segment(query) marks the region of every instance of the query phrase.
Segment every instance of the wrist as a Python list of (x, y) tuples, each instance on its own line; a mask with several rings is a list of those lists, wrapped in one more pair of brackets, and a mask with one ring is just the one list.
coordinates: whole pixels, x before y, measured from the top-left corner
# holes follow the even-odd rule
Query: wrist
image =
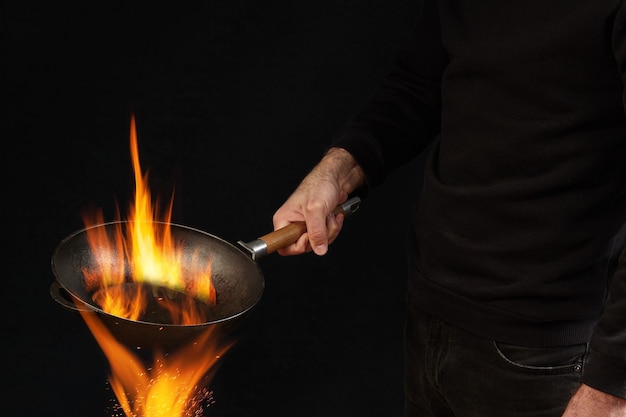
[(324, 156), (320, 164), (325, 166), (328, 172), (334, 173), (336, 182), (340, 187), (342, 191), (348, 195), (366, 183), (366, 177), (363, 170), (351, 153), (340, 147), (331, 147)]

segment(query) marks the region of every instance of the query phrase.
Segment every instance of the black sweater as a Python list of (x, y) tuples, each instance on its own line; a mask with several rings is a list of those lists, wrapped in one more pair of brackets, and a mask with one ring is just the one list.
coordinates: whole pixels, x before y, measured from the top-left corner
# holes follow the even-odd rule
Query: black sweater
[(519, 2), (426, 0), (413, 37), (398, 51), (392, 69), (377, 92), (334, 144), (350, 151), (364, 168), (370, 186), (380, 185), (388, 174), (435, 142), (426, 164), (423, 187), (409, 240), (410, 267), (409, 290), (425, 309), (480, 336), (504, 342), (533, 346), (554, 346), (591, 342), (582, 382), (626, 399), (626, 252), (622, 253), (626, 218), (626, 94), (626, 0), (523, 0)]

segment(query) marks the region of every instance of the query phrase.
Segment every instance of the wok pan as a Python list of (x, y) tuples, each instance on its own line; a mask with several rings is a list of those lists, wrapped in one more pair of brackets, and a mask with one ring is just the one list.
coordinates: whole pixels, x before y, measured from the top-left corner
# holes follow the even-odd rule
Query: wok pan
[[(104, 311), (92, 299), (95, 291), (88, 288), (83, 270), (97, 269), (104, 254), (114, 268), (127, 268), (126, 259), (121, 259), (117, 252), (105, 253), (107, 248), (92, 249), (87, 239), (87, 229), (102, 228), (112, 237), (120, 226), (124, 228), (131, 226), (131, 222), (117, 221), (101, 224), (80, 230), (64, 238), (54, 251), (52, 258), (52, 268), (55, 278), (50, 287), (50, 293), (53, 299), (69, 310), (96, 313), (117, 339), (128, 346), (139, 349), (151, 349), (158, 347), (164, 350), (174, 349), (197, 337), (209, 327), (222, 333), (230, 330), (260, 301), (264, 288), (264, 277), (256, 260), (296, 241), (306, 230), (305, 222), (296, 222), (247, 243), (239, 240), (237, 247), (218, 237), (197, 229), (170, 223), (172, 238), (180, 245), (184, 259), (194, 258), (200, 266), (210, 262), (212, 266), (212, 283), (216, 291), (216, 301), (214, 305), (205, 305), (207, 320), (199, 324), (189, 325), (173, 324), (158, 315), (145, 314), (140, 320), (132, 320), (112, 315)], [(333, 213), (344, 213), (347, 217), (360, 207), (360, 199), (356, 197), (337, 207)], [(169, 295), (175, 297), (184, 297), (184, 294), (167, 290)], [(163, 289), (152, 289), (153, 296), (157, 297)], [(190, 269), (187, 275), (192, 276), (194, 271)]]

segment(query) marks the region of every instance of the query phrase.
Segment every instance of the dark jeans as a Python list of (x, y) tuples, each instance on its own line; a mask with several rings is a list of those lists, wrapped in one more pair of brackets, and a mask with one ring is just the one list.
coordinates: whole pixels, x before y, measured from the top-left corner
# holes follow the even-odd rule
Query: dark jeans
[(586, 346), (581, 345), (553, 348), (531, 348), (504, 344), (474, 336), (413, 307), (409, 311), (406, 328), (405, 377), (406, 417), (561, 417), (569, 399), (579, 386)]

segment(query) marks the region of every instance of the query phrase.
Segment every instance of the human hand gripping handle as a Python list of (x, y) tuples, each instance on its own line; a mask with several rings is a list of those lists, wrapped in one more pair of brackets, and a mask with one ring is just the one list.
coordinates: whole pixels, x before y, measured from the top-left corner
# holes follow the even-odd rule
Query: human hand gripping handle
[[(303, 220), (289, 224), (252, 241), (248, 242), (238, 241), (239, 244), (249, 251), (254, 260), (283, 248), (296, 242), (307, 230), (306, 224)], [(357, 211), (361, 203), (360, 197), (354, 197), (339, 205), (330, 213), (334, 216), (341, 215), (348, 217)]]
[(352, 193), (360, 187), (364, 185), (366, 180), (364, 172), (353, 156), (345, 149), (334, 147), (329, 149), (325, 155), (301, 182), (295, 190), (276, 212), (273, 217), (274, 229), (278, 230), (292, 223), (301, 222), (306, 222), (306, 232), (292, 244), (278, 250), (278, 253), (284, 256), (301, 254), (306, 252), (313, 251), (318, 255), (324, 255), (341, 230), (345, 216), (341, 213), (334, 215), (333, 210), (338, 204), (343, 204)]

